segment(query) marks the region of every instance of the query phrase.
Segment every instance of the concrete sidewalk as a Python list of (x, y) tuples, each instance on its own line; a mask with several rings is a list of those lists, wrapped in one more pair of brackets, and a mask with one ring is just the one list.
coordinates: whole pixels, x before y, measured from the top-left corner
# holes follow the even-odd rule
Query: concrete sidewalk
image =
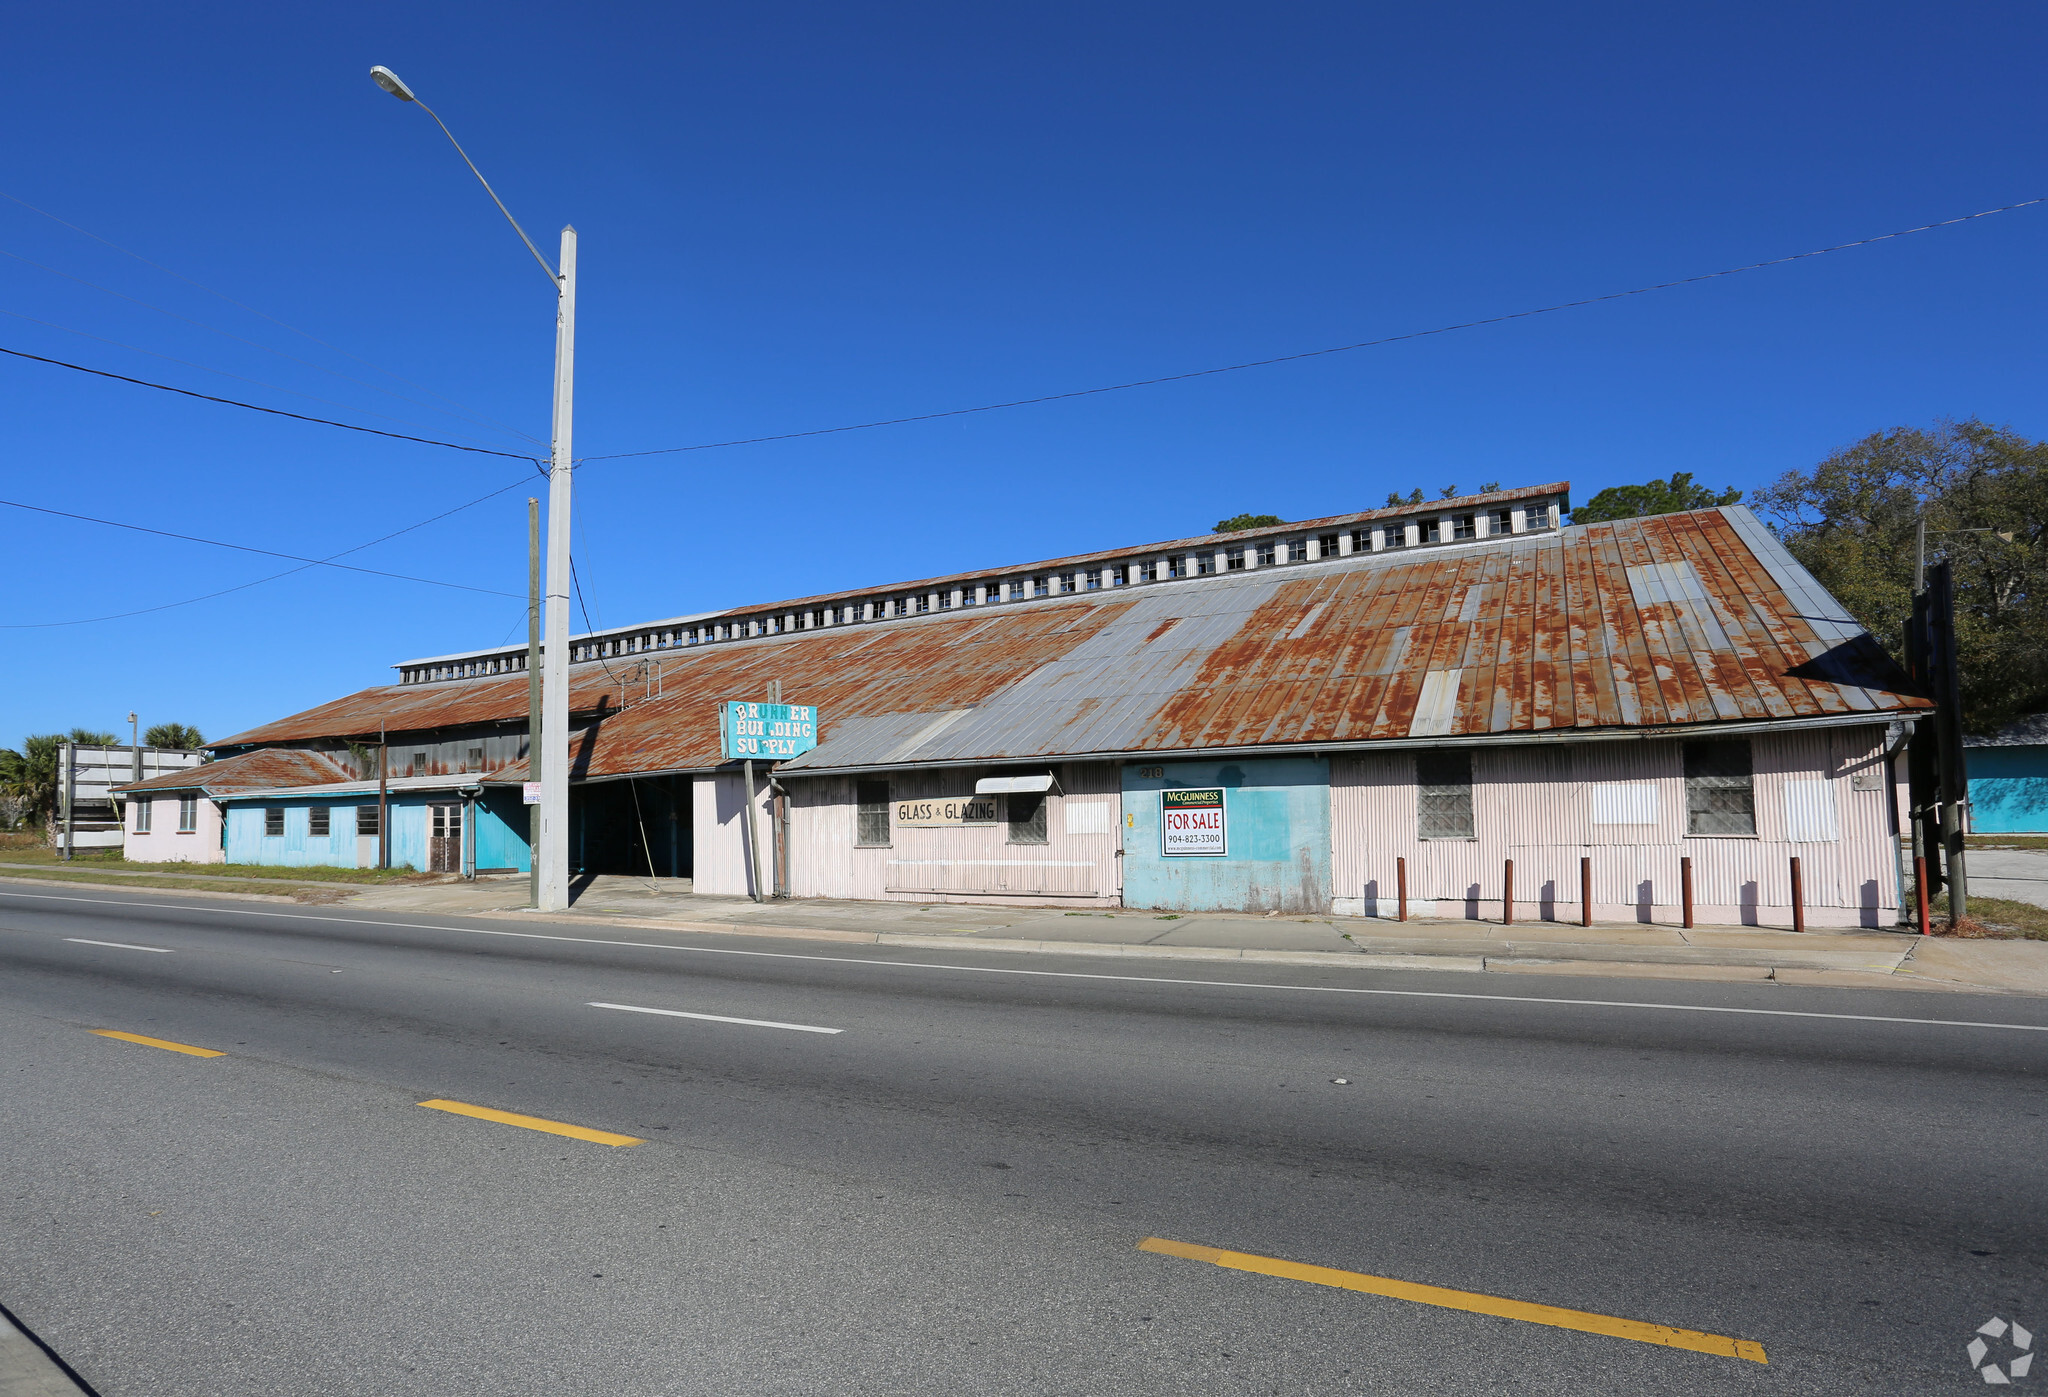
[[(1473, 921), (1187, 914), (821, 900), (768, 902), (693, 894), (687, 881), (606, 876), (581, 884), (572, 911), (549, 920), (924, 948), (1048, 953), (1144, 960), (1238, 961), (1537, 975), (1608, 975), (1643, 978), (1767, 981), (1792, 985), (1916, 988), (2048, 994), (2048, 941), (1953, 941), (1892, 931), (1781, 931), (1753, 928), (1614, 924), (1518, 923), (1511, 927)], [(528, 919), (525, 877), (368, 889), (348, 898), (348, 907)]]

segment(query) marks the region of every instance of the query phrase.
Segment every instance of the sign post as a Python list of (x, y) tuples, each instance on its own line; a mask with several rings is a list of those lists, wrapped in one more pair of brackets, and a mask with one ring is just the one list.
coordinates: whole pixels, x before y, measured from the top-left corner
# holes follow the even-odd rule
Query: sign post
[(819, 719), (816, 706), (728, 700), (720, 709), (721, 748), (725, 758), (742, 760), (743, 783), (742, 817), (746, 870), (752, 899), (763, 902), (758, 868), (753, 804), (755, 792), (753, 766), (755, 759), (774, 761), (797, 757), (816, 747)]

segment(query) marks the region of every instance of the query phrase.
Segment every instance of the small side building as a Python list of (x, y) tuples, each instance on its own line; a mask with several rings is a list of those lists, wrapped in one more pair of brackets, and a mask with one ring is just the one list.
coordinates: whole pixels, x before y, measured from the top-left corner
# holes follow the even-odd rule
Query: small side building
[(2048, 714), (2037, 714), (2012, 723), (1992, 736), (1965, 737), (1969, 800), (1969, 829), (1974, 834), (2048, 833)]

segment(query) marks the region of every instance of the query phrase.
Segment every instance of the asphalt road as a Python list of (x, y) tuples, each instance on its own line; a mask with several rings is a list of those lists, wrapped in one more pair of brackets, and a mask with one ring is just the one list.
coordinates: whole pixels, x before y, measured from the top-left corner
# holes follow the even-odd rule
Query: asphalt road
[[(1528, 992), (1478, 993), (1472, 976), (1190, 963), (1109, 972), (1095, 959), (906, 950), (233, 903), (119, 891), (0, 888), (0, 1300), (108, 1397), (235, 1394), (1098, 1393), (1908, 1393), (1982, 1389), (1964, 1347), (1992, 1315), (2048, 1333), (2048, 1172), (2042, 1167), (2048, 1031), (2040, 999), (1549, 977)], [(1137, 1248), (1148, 1236), (1759, 1343), (1768, 1364), (1232, 1269)], [(622, 1148), (422, 1107), (431, 1098), (513, 1112), (645, 1140)], [(223, 1053), (203, 1058), (94, 1034), (118, 1030)], [(692, 1018), (592, 1007), (592, 1001), (723, 1017)]]

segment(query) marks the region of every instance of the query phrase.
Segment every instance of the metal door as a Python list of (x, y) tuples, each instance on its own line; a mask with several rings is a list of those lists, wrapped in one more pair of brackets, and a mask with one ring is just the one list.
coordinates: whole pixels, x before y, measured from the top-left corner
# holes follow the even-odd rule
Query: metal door
[(462, 807), (458, 804), (430, 804), (429, 872), (462, 872)]

